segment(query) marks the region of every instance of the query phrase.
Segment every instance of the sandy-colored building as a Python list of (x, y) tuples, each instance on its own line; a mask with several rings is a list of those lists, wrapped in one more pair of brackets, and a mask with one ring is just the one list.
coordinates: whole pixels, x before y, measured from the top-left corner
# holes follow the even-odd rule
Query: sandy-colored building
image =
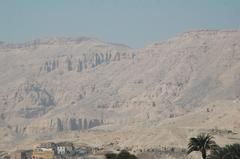
[(48, 143), (42, 143), (39, 145), (35, 145), (33, 149), (32, 158), (37, 159), (53, 159), (55, 157), (56, 151), (56, 144), (51, 142), (46, 142)]
[(32, 157), (34, 159), (54, 159), (55, 153), (53, 149), (49, 148), (37, 148), (33, 150)]

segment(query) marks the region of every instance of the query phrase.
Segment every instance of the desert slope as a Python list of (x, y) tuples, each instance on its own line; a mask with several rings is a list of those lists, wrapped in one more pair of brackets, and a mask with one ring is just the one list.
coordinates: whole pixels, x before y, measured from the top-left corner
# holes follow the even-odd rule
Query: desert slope
[[(160, 141), (164, 146), (173, 145), (184, 147), (188, 137), (202, 131), (216, 131), (211, 129), (216, 128), (224, 135), (226, 129), (225, 135), (233, 139), (221, 139), (221, 143), (238, 140), (239, 126), (238, 120), (240, 93), (240, 31), (215, 31), (202, 30), (187, 32), (165, 42), (153, 44), (141, 49), (132, 49), (124, 45), (108, 43), (95, 38), (80, 38), (76, 39), (66, 38), (59, 38), (41, 39), (21, 44), (0, 43), (0, 105), (1, 119), (0, 117), (1, 135), (4, 139), (1, 146), (22, 143), (31, 143), (37, 140), (61, 138), (62, 134), (72, 139), (85, 140), (90, 143), (95, 143), (96, 135), (100, 138), (99, 144), (114, 140), (112, 137), (101, 137), (108, 133), (112, 136), (120, 137), (120, 146), (134, 145), (141, 147), (158, 147)], [(234, 133), (228, 134), (228, 130)], [(146, 137), (146, 140), (138, 140)], [(85, 130), (93, 130), (89, 132)]]

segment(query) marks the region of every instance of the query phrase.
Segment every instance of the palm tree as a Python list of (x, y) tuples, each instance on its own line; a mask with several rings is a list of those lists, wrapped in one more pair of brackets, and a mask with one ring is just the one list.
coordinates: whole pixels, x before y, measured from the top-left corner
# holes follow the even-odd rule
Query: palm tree
[(240, 144), (233, 144), (231, 145), (226, 145), (225, 147), (216, 149), (217, 150), (212, 151), (210, 155), (209, 154), (208, 159), (240, 159)]
[(200, 151), (202, 155), (202, 158), (205, 159), (206, 159), (207, 155), (207, 150), (212, 150), (217, 148), (216, 142), (212, 139), (214, 139), (214, 137), (208, 134), (200, 134), (196, 137), (190, 138), (190, 140), (188, 146), (188, 151), (187, 153), (189, 154), (194, 151)]

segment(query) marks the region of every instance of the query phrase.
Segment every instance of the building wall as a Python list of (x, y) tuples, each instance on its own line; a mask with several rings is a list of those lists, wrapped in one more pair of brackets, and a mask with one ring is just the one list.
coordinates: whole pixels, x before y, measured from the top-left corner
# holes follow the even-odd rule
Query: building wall
[(42, 151), (34, 150), (32, 156), (32, 157), (37, 158), (49, 159), (53, 159), (54, 157), (54, 151), (53, 150), (51, 151)]
[(65, 147), (61, 146), (58, 146), (57, 149), (57, 154), (65, 154), (66, 152), (66, 151)]

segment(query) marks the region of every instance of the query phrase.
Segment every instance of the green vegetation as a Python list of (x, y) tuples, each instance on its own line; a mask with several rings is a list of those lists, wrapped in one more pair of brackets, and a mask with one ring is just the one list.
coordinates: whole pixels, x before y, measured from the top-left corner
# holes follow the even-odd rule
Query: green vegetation
[(127, 151), (126, 150), (122, 150), (119, 154), (111, 153), (105, 154), (106, 159), (137, 159), (137, 157), (136, 156), (131, 154)]
[(105, 155), (106, 159), (116, 159), (117, 158), (117, 154), (113, 153), (108, 153), (106, 154)]
[(233, 144), (231, 145), (227, 145), (224, 147), (220, 147), (217, 149), (211, 152), (211, 153), (208, 157), (208, 159), (240, 159), (240, 144)]
[(214, 137), (208, 134), (201, 134), (196, 137), (194, 137), (190, 138), (190, 140), (188, 146), (188, 151), (187, 153), (189, 154), (194, 151), (200, 151), (202, 155), (202, 158), (205, 159), (206, 159), (207, 155), (207, 151), (210, 150), (212, 150), (218, 147), (213, 139), (214, 139)]
[[(214, 137), (208, 134), (201, 134), (196, 137), (190, 138), (188, 146), (188, 151), (187, 153), (189, 154), (194, 151), (200, 151), (203, 159), (240, 159), (240, 144), (235, 144), (227, 145), (223, 147), (218, 146), (214, 140), (213, 141)], [(207, 151), (210, 150), (210, 153), (207, 157)]]
[[(202, 156), (203, 159), (240, 159), (240, 144), (236, 143), (236, 144), (227, 145), (223, 147), (218, 146), (214, 140), (214, 137), (209, 134), (204, 134), (202, 133), (195, 137), (190, 138), (188, 145), (188, 149), (187, 153), (189, 154), (194, 151), (198, 151), (201, 152)], [(131, 154), (127, 151), (126, 150), (122, 150), (119, 154), (111, 153), (105, 154), (106, 159), (137, 159), (137, 157), (136, 156)], [(209, 150), (209, 154), (208, 152)]]

